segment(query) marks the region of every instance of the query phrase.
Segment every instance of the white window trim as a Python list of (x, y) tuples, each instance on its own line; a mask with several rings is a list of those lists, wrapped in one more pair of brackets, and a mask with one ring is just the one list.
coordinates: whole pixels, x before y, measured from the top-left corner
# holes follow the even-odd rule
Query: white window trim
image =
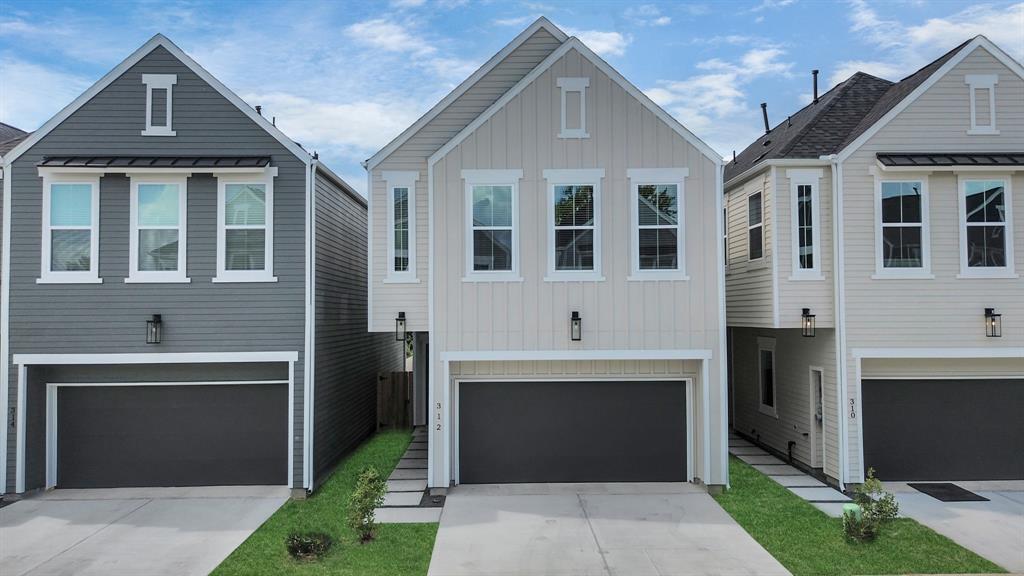
[[(878, 280), (895, 279), (934, 279), (931, 269), (930, 234), (929, 179), (928, 174), (895, 178), (881, 178), (876, 170), (872, 170), (874, 177), (874, 195), (875, 261), (876, 265), (875, 272), (870, 278)], [(919, 182), (921, 186), (922, 201), (921, 206), (922, 266), (918, 268), (884, 268), (883, 242), (882, 185), (887, 182), (901, 183), (912, 182)], [(901, 223), (896, 226), (906, 225)]]
[[(743, 207), (747, 222), (746, 254), (748, 262), (764, 262), (766, 254), (765, 215), (765, 195), (763, 190), (757, 190), (747, 195)], [(761, 219), (759, 223), (754, 225), (750, 225), (750, 213), (749, 204), (750, 198), (756, 195), (760, 195), (761, 215)], [(759, 227), (761, 236), (761, 255), (756, 258), (751, 258), (750, 243), (750, 238), (751, 230)]]
[[(37, 280), (38, 284), (60, 283), (75, 284), (102, 283), (99, 273), (100, 176), (96, 175), (68, 174), (49, 174), (43, 177), (41, 256), (40, 276)], [(52, 184), (73, 184), (90, 185), (91, 192), (90, 271), (51, 271), (51, 231), (50, 218), (51, 188)]]
[[(144, 136), (175, 136), (176, 132), (172, 128), (172, 88), (176, 83), (178, 77), (174, 74), (142, 74), (142, 81), (146, 88), (146, 111), (145, 128), (140, 134)], [(152, 123), (153, 89), (166, 89), (166, 124), (162, 126), (154, 126)]]
[[(420, 175), (418, 171), (383, 171), (382, 176), (385, 182), (387, 214), (386, 213), (387, 259), (386, 275), (383, 283), (419, 283), (416, 270), (416, 184)], [(408, 216), (408, 232), (409, 242), (408, 253), (409, 265), (406, 271), (395, 271), (394, 210), (395, 205), (393, 192), (395, 188), (406, 188), (408, 192), (407, 202)]]
[[(823, 169), (793, 169), (786, 171), (786, 176), (790, 181), (791, 213), (791, 245), (792, 267), (790, 281), (819, 281), (824, 280), (821, 270), (821, 261), (823, 253), (821, 245), (820, 194), (820, 180), (823, 175)], [(811, 186), (812, 220), (813, 268), (800, 268), (799, 255), (798, 186)]]
[[(969, 86), (970, 100), (970, 129), (966, 132), (970, 135), (998, 135), (999, 131), (996, 127), (996, 113), (995, 90), (998, 80), (998, 74), (970, 74), (965, 76), (965, 83)], [(989, 124), (979, 126), (977, 122), (977, 105), (976, 94), (979, 89), (988, 89), (989, 103)]]
[[(689, 277), (686, 272), (686, 205), (685, 180), (689, 174), (688, 168), (636, 168), (627, 170), (627, 177), (630, 182), (630, 229), (631, 273), (627, 280), (634, 281), (669, 280), (688, 281)], [(673, 184), (677, 186), (678, 195), (677, 200), (678, 209), (677, 224), (677, 252), (678, 268), (674, 270), (667, 269), (655, 270), (641, 270), (639, 259), (639, 215), (638, 211), (639, 185), (664, 185)]]
[[(543, 171), (543, 176), (547, 183), (547, 210), (548, 245), (547, 272), (544, 281), (548, 282), (569, 281), (603, 281), (602, 266), (601, 226), (602, 222), (601, 197), (601, 183), (605, 173), (605, 169), (548, 169)], [(593, 187), (594, 221), (593, 229), (594, 253), (593, 257), (594, 263), (592, 270), (555, 270), (555, 233), (554, 190), (556, 186), (572, 186), (574, 185), (588, 185)]]
[[(465, 250), (464, 254), (465, 264), (464, 282), (521, 282), (520, 269), (519, 220), (519, 184), (524, 172), (520, 169), (466, 169), (461, 171), (461, 176), (465, 182), (465, 222)], [(512, 269), (508, 271), (478, 271), (473, 269), (473, 186), (479, 185), (512, 186)]]
[[(589, 77), (579, 77), (571, 78), (563, 77), (557, 78), (556, 83), (560, 90), (561, 123), (560, 127), (559, 138), (566, 139), (584, 139), (589, 138), (586, 125), (586, 90), (589, 86)], [(578, 92), (580, 96), (580, 128), (567, 128), (567, 120), (566, 116), (567, 106), (567, 96), (568, 92)]]
[[(187, 276), (187, 179), (184, 175), (132, 175), (130, 182), (130, 224), (129, 259), (129, 274), (124, 283), (187, 283), (191, 281)], [(139, 271), (138, 266), (138, 242), (139, 236), (138, 213), (138, 189), (140, 184), (164, 184), (177, 185), (179, 192), (179, 226), (146, 227), (146, 229), (161, 228), (178, 229), (178, 269), (173, 271)]]
[[(255, 172), (249, 175), (218, 175), (217, 208), (217, 272), (212, 282), (218, 283), (241, 282), (277, 282), (277, 277), (273, 275), (274, 235), (274, 216), (273, 185), (277, 172), (277, 167), (269, 167), (260, 172)], [(226, 184), (264, 184), (266, 192), (265, 249), (265, 269), (256, 271), (244, 270), (225, 270), (225, 255), (226, 241), (225, 212)]]
[[(960, 236), (959, 240), (960, 250), (960, 272), (956, 278), (999, 278), (1016, 279), (1020, 276), (1015, 273), (1014, 262), (1014, 234), (1012, 214), (1013, 199), (1011, 187), (1012, 179), (1008, 174), (999, 175), (981, 176), (973, 173), (968, 177), (958, 175), (958, 207)], [(1006, 267), (968, 267), (967, 244), (966, 183), (973, 181), (990, 181), (996, 180), (1004, 182), (1005, 220), (1004, 224), (1006, 237)]]
[[(757, 364), (758, 368), (757, 383), (759, 394), (759, 412), (778, 419), (778, 405), (777, 401), (778, 393), (778, 365), (776, 355), (776, 338), (757, 337), (758, 351), (758, 355)], [(773, 370), (772, 405), (769, 406), (764, 403), (764, 388), (762, 380), (764, 373), (762, 362), (762, 352), (771, 352)]]

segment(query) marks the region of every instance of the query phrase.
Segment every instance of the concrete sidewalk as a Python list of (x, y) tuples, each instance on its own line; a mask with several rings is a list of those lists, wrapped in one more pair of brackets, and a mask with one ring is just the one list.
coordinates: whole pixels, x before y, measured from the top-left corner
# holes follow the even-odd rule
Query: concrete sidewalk
[(56, 490), (0, 508), (0, 571), (4, 576), (33, 575), (148, 575), (207, 575), (289, 498), (288, 487), (247, 487), (101, 489), (97, 490)]

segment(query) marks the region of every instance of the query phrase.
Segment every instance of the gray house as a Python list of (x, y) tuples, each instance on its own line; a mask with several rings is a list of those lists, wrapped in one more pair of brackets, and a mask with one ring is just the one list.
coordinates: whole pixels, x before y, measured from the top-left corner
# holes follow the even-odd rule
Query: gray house
[(378, 371), (403, 369), (404, 347), (391, 336), (366, 333), (366, 203), (360, 195), (164, 37), (158, 34), (43, 126), (3, 155), (3, 249), (0, 360), (0, 407), (7, 418), (0, 435), (0, 485), (7, 494), (51, 487), (187, 486), (257, 484), (290, 486), (297, 495), (314, 488), (324, 472), (375, 428), (375, 379)]

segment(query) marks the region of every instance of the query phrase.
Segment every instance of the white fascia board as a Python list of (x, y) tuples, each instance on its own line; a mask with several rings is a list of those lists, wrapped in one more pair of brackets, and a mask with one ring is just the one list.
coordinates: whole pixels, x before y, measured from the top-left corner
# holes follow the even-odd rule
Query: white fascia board
[(1002, 347), (994, 348), (964, 347), (962, 348), (857, 348), (851, 349), (851, 355), (856, 359), (872, 358), (881, 359), (897, 359), (908, 358), (919, 359), (942, 358), (1019, 358), (1024, 359), (1024, 348), (1018, 347)]
[(979, 47), (984, 49), (1018, 76), (1024, 80), (1024, 67), (984, 36), (979, 35), (972, 40), (954, 56), (945, 63), (926, 80), (857, 138), (836, 154), (841, 163), (847, 159), (898, 115)]
[(789, 158), (764, 160), (758, 163), (732, 178), (724, 184), (726, 190), (747, 180), (758, 173), (772, 167), (825, 166), (830, 166), (831, 162), (829, 156), (815, 158)]
[(95, 96), (156, 48), (163, 47), (201, 78), (298, 158), (308, 164), (311, 158), (310, 154), (257, 112), (162, 34), (157, 34), (119, 64), (17, 146), (4, 157), (5, 162), (12, 163), (60, 124)]
[(109, 353), (87, 354), (13, 354), (13, 362), (17, 365), (66, 365), (81, 364), (85, 365), (106, 364), (170, 364), (193, 363), (261, 363), (298, 361), (298, 351), (266, 351), (264, 352), (220, 352), (164, 353)]
[(465, 93), (482, 78), (504, 60), (511, 53), (542, 28), (546, 30), (560, 42), (564, 42), (569, 38), (566, 34), (544, 17), (540, 17), (534, 23), (515, 38), (445, 97), (414, 123), (388, 144), (365, 162), (365, 168), (371, 170), (417, 133), (451, 104)]
[(713, 349), (668, 349), (656, 350), (652, 349), (620, 350), (586, 349), (588, 350), (531, 350), (509, 351), (460, 351), (442, 352), (441, 357), (442, 362), (463, 361), (548, 361), (615, 360), (710, 360), (713, 355)]
[(723, 157), (707, 144), (701, 140), (665, 111), (591, 50), (575, 36), (566, 41), (508, 91), (429, 158), (428, 165), (432, 165), (447, 154), (547, 70), (570, 50), (574, 49), (653, 113), (684, 139), (717, 165), (723, 165)]

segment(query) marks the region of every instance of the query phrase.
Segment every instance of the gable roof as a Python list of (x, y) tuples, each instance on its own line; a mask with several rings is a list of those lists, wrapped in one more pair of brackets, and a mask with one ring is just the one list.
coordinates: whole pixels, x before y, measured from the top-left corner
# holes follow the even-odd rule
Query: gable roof
[(545, 30), (563, 44), (568, 38), (567, 34), (552, 23), (546, 18), (542, 16), (517, 36), (471, 75), (416, 121), (384, 147), (364, 162), (364, 167), (371, 169), (389, 156), (476, 84), (503, 61), (513, 52), (533, 36), (538, 30)]
[(3, 159), (6, 164), (15, 160), (95, 96), (156, 48), (160, 46), (164, 48), (235, 106), (297, 157), (307, 163), (311, 161), (312, 156), (299, 145), (288, 137), (269, 121), (258, 113), (166, 37), (161, 34), (157, 34), (149, 40), (38, 129), (14, 147)]
[(574, 49), (580, 54), (637, 100), (684, 139), (700, 151), (717, 165), (722, 165), (722, 156), (707, 144), (691, 132), (624, 77), (577, 38), (571, 37), (520, 80), (508, 91), (443, 146), (431, 155), (428, 161), (428, 166), (432, 165), (455, 147), (542, 74), (570, 50)]
[(22, 141), (28, 137), (28, 133), (6, 123), (0, 122), (0, 158)]

